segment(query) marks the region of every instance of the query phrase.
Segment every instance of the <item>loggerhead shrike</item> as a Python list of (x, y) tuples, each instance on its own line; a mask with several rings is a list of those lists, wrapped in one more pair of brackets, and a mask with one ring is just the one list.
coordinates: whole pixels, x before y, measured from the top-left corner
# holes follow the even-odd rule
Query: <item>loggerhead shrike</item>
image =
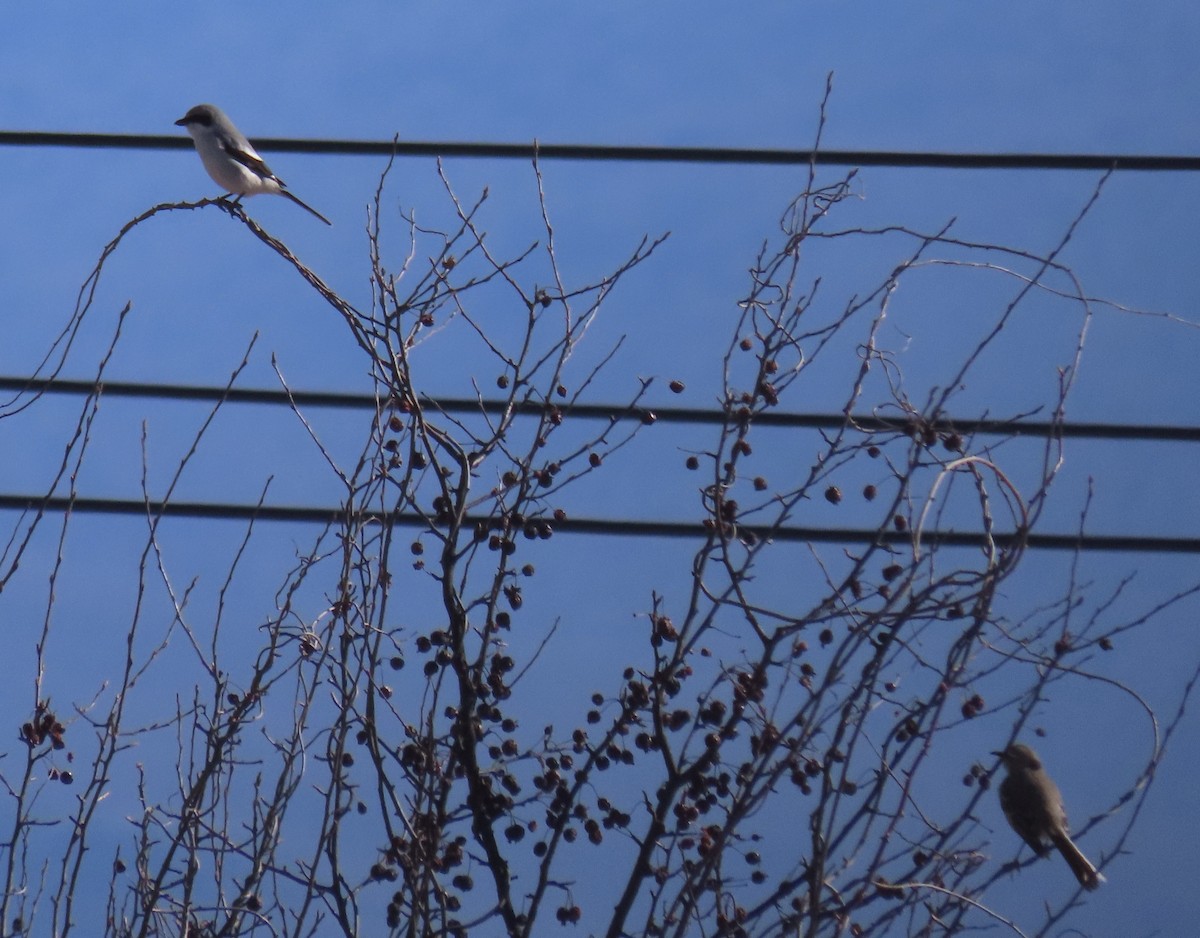
[(238, 200), (242, 197), (265, 193), (284, 196), (308, 211), (330, 226), (329, 220), (290, 192), (283, 181), (273, 173), (245, 136), (241, 133), (222, 110), (212, 104), (200, 104), (193, 107), (175, 124), (186, 128), (210, 177)]

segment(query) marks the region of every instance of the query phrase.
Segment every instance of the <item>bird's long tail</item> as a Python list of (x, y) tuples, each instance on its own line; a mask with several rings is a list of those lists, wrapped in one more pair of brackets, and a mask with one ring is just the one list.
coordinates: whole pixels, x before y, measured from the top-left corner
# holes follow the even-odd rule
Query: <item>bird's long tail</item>
[(1061, 834), (1053, 838), (1054, 844), (1068, 864), (1082, 887), (1088, 890), (1094, 890), (1106, 879), (1087, 858), (1066, 834)]
[(315, 216), (327, 225), (333, 225), (330, 221), (317, 211), (285, 188), (280, 188), (279, 193), (289, 199)]

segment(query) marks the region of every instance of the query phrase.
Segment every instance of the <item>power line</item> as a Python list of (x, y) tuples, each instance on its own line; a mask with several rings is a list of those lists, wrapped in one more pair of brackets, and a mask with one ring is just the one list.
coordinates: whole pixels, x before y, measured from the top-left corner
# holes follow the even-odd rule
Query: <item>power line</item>
[[(299, 407), (374, 410), (379, 403), (373, 395), (344, 392), (240, 388), (104, 381), (101, 386), (103, 396), (146, 399), (290, 406), (293, 401)], [(988, 435), (1079, 438), (1176, 442), (1200, 442), (1200, 426), (1066, 422), (1060, 424), (1048, 421), (944, 418), (931, 424), (933, 431)], [(635, 420), (684, 424), (721, 425), (731, 417), (719, 409), (601, 404), (562, 405), (563, 413), (573, 417), (608, 421)], [(425, 398), (427, 406), (456, 414), (505, 413), (511, 406), (518, 414), (542, 414), (549, 405), (534, 401), (510, 403), (506, 400), (480, 400), (469, 398)], [(17, 376), (0, 376), (0, 391), (79, 395), (96, 392), (97, 383), (85, 380), (41, 379)], [(754, 416), (755, 426), (837, 430), (846, 425), (844, 414), (767, 411)], [(906, 419), (855, 414), (853, 424), (866, 432), (905, 430)]]
[[(798, 166), (807, 164), (920, 168), (1078, 170), (1200, 171), (1200, 156), (1126, 154), (979, 153), (859, 150), (641, 146), (576, 144), (425, 141), (310, 140), (291, 138), (254, 138), (260, 150), (316, 154), (372, 156), (428, 156), (531, 160), (535, 153), (542, 159)], [(41, 131), (0, 131), (0, 146), (61, 147), (99, 149), (175, 150), (192, 149), (192, 141), (186, 136), (170, 135), (61, 133)]]
[[(345, 508), (309, 506), (270, 506), (191, 502), (169, 502), (56, 496), (0, 495), (0, 510), (150, 517), (319, 524), (335, 524), (345, 519)], [(703, 523), (622, 519), (566, 518), (560, 520), (532, 519), (531, 537), (543, 537), (553, 533), (702, 540), (710, 533)], [(1059, 534), (1029, 533), (1025, 540), (1029, 549), (1108, 552), (1200, 554), (1200, 538), (1125, 535)], [(912, 545), (912, 532), (858, 528), (766, 527), (739, 525), (740, 534), (782, 542)], [(921, 533), (920, 542), (927, 547), (981, 547), (984, 542), (980, 533), (930, 530)], [(428, 520), (416, 514), (356, 512), (354, 518), (361, 522), (389, 523), (408, 528), (428, 529)], [(993, 533), (991, 540), (999, 548), (1012, 547), (1018, 539), (1015, 533)], [(465, 526), (494, 526), (493, 518), (467, 516)]]

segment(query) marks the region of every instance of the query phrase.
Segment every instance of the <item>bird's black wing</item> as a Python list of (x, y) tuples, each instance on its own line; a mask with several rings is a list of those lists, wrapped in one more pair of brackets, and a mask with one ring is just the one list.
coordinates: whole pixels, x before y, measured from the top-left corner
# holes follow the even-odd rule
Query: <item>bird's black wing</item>
[(262, 158), (240, 146), (236, 141), (223, 135), (218, 135), (218, 140), (221, 147), (230, 157), (257, 175), (264, 178), (274, 178), (282, 184)]

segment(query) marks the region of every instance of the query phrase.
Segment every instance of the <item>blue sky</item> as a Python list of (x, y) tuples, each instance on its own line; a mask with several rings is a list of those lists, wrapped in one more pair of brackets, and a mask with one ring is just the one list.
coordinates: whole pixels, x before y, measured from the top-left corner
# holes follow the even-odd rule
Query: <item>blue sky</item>
[[(218, 102), (250, 137), (500, 141), (798, 148), (810, 145), (827, 73), (835, 73), (825, 145), (836, 149), (1199, 154), (1200, 9), (1184, 3), (1149, 9), (1111, 1), (942, 3), (573, 4), (211, 4), (161, 11), (121, 6), (11, 7), (0, 40), (0, 129), (160, 134), (196, 102)], [(580, 280), (606, 273), (646, 234), (673, 233), (663, 249), (614, 294), (594, 332), (597, 349), (629, 336), (599, 399), (627, 397), (639, 376), (658, 376), (656, 402), (709, 407), (718, 388), (715, 361), (747, 285), (745, 271), (804, 177), (797, 169), (546, 162), (545, 185), (566, 272)], [(367, 390), (367, 377), (341, 325), (286, 269), (217, 211), (166, 215), (132, 236), (108, 267), (88, 327), (65, 372), (86, 378), (122, 304), (135, 304), (110, 374), (125, 380), (220, 384), (259, 331), (244, 384), (273, 387), (271, 355), (298, 388)], [(64, 321), (101, 248), (127, 219), (155, 203), (216, 195), (194, 153), (0, 148), (0, 222), (9, 234), (0, 253), (6, 310), (0, 374), (27, 374)], [(1197, 322), (1198, 264), (1200, 180), (1184, 174), (1117, 174), (1064, 255), (1092, 296)], [(839, 223), (936, 228), (954, 216), (959, 237), (1048, 251), (1096, 186), (1094, 173), (866, 169)], [(1088, 935), (1178, 934), (1200, 916), (1191, 875), (1200, 864), (1194, 779), (1200, 758), (1193, 718), (1169, 751), (1140, 827), (1076, 924)], [(1200, 333), (1194, 326), (1097, 308), (1070, 418), (1197, 425), (1196, 370)], [(1071, 531), (1092, 478), (1095, 492), (1089, 529), (1099, 532), (1194, 535), (1200, 511), (1191, 446), (1072, 443), (1046, 528)], [(329, 230), (282, 199), (253, 199), (249, 211), (355, 301), (366, 301), (365, 213), (383, 163), (376, 158), (263, 154), (295, 191), (335, 222)], [(178, 497), (249, 502), (273, 473), (271, 502), (327, 502), (338, 495), (296, 422), (245, 410), (218, 425)], [(889, 333), (916, 388), (936, 384), (1010, 284), (986, 274), (968, 279), (931, 270), (905, 281)], [(1108, 805), (1111, 778), (1144, 757), (1145, 726), (1113, 700), (1049, 701), (1042, 747), (1079, 818)], [(86, 494), (137, 497), (142, 421), (147, 423), (151, 485), (162, 484), (204, 413), (193, 406), (107, 401), (81, 489)], [(1020, 316), (964, 392), (963, 401), (1002, 416), (1044, 402), (1079, 316), (1067, 306), (1043, 303)], [(579, 512), (693, 518), (696, 482), (682, 470), (681, 441), (665, 429), (640, 457), (661, 468), (662, 492), (636, 486), (640, 462), (616, 463), (610, 486), (581, 490)], [(126, 582), (129, 558), (94, 545), (136, 543), (137, 526), (96, 519), (75, 531), (74, 593), (60, 596), (62, 618), (119, 623), (130, 596), (96, 584)], [(539, 236), (533, 175), (523, 161), (447, 160), (447, 172), (464, 198), (488, 185), (487, 227), (502, 248), (515, 251)], [(1120, 676), (1167, 709), (1200, 653), (1193, 607), (1177, 610), (1122, 653)], [(613, 622), (644, 609), (652, 586), (679, 577), (605, 543), (603, 577), (542, 594), (548, 616), (586, 595)], [(0, 425), (0, 490), (34, 492), (59, 453), (71, 403), (48, 401), (16, 431)], [(1136, 570), (1130, 615), (1195, 582), (1191, 558), (1111, 555), (1085, 558), (1086, 578), (1103, 585)], [(434, 225), (448, 217), (432, 159), (399, 159), (388, 186), (396, 251), (404, 248), (399, 206)], [(903, 249), (874, 241), (812, 258), (832, 289), (885, 276)], [(445, 340), (430, 343), (419, 365), (431, 393), (464, 394), (475, 361)], [(207, 576), (206, 555), (226, 556), (234, 529), (178, 538), (179, 574)], [(0, 625), (27, 620), (38, 607), (39, 552), (28, 582), (0, 596)], [(332, 447), (352, 451), (363, 426), (334, 413), (312, 418)], [(1042, 897), (1015, 884), (993, 898), (1020, 920), (1035, 920)], [(1022, 585), (1050, 589), (1067, 561), (1034, 556)], [(810, 386), (797, 410), (837, 407), (841, 386)], [(59, 696), (88, 672), (61, 647)], [(282, 530), (267, 536), (286, 566), (302, 533)], [(1003, 741), (981, 730), (974, 756), (965, 744), (960, 760), (980, 758)], [(814, 506), (810, 524), (845, 522), (826, 506)], [(676, 376), (689, 387), (679, 400), (661, 385)], [(1079, 725), (1092, 707), (1106, 714), (1102, 725)], [(1039, 886), (1067, 888), (1038, 869)], [(1107, 849), (1103, 826), (1088, 845)]]

